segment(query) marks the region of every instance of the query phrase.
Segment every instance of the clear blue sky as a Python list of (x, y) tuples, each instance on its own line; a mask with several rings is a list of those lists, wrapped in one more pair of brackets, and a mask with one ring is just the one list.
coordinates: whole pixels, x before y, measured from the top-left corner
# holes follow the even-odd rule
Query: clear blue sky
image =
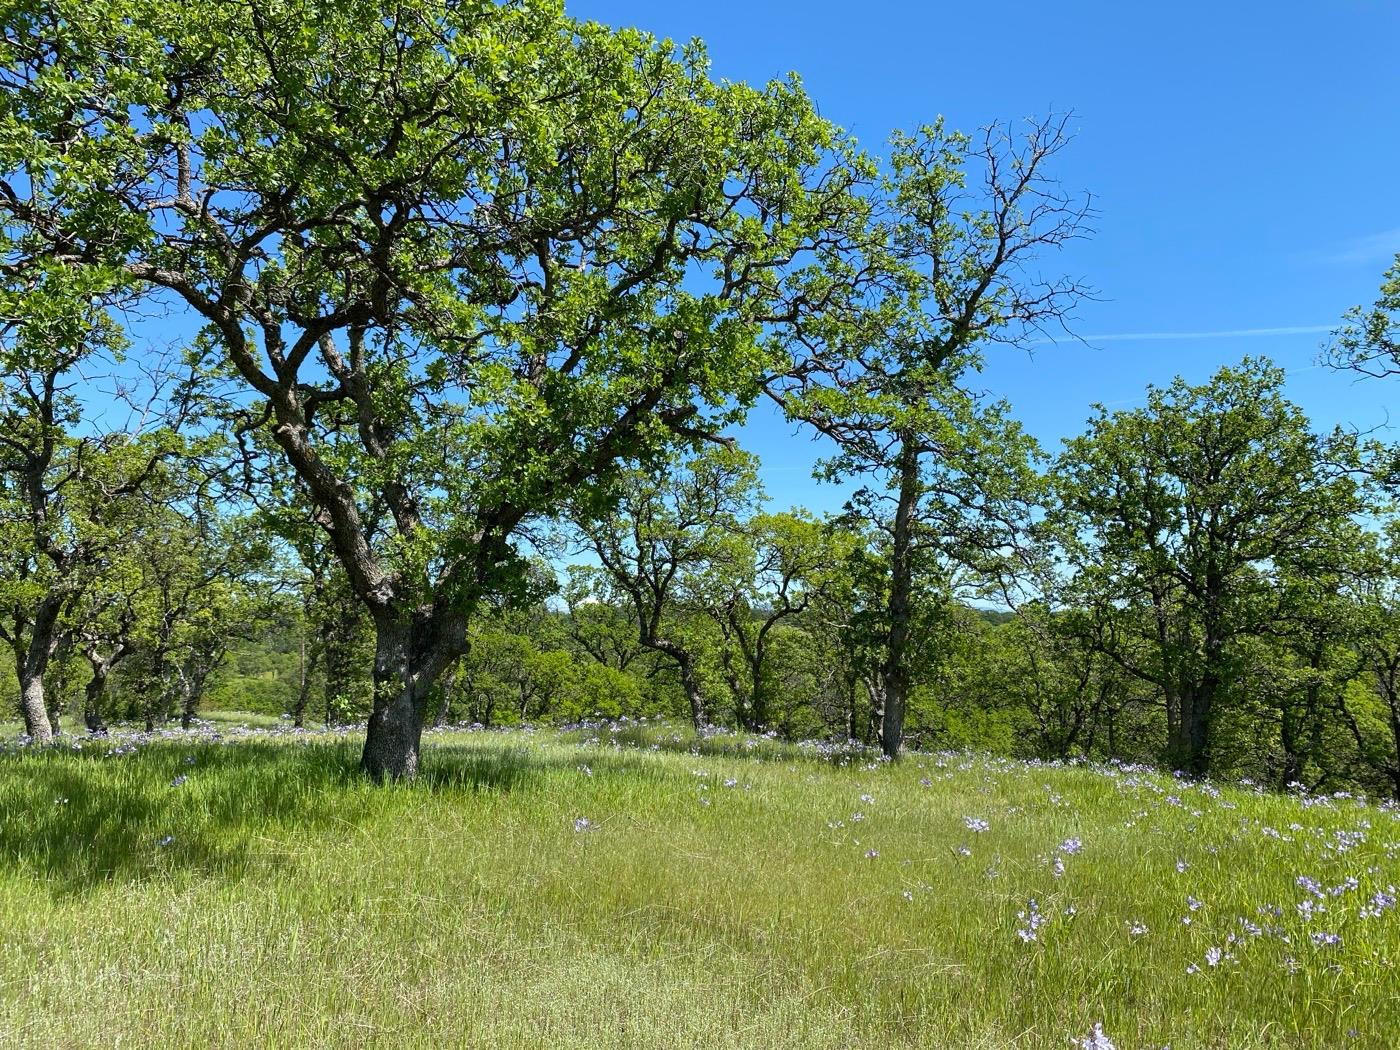
[[(1377, 0), (1184, 3), (975, 2), (718, 0), (689, 4), (635, 0), (570, 0), (571, 15), (708, 43), (715, 76), (758, 83), (796, 70), (823, 114), (878, 151), (893, 127), (910, 127), (942, 114), (953, 127), (971, 129), (991, 121), (1073, 109), (1077, 137), (1057, 168), (1066, 185), (1092, 192), (1099, 214), (1094, 238), (1062, 255), (1063, 267), (1097, 288), (1103, 301), (1084, 304), (1073, 329), (1093, 345), (1041, 346), (1033, 356), (995, 350), (982, 380), (1050, 450), (1083, 427), (1094, 401), (1121, 408), (1140, 402), (1145, 386), (1183, 375), (1196, 382), (1247, 354), (1265, 354), (1289, 370), (1289, 392), (1321, 428), (1344, 422), (1368, 429), (1388, 422), (1387, 404), (1400, 402), (1400, 382), (1360, 381), (1315, 367), (1319, 344), (1347, 306), (1374, 299), (1381, 273), (1400, 245), (1400, 2)], [(765, 484), (776, 503), (826, 508), (839, 501), (808, 479), (816, 448), (764, 410), (751, 420), (746, 441), (765, 461)]]

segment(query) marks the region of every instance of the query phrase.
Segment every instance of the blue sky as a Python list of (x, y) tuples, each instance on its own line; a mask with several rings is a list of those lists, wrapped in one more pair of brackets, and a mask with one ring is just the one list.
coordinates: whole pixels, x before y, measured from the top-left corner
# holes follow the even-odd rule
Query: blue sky
[[(1089, 342), (1039, 346), (1033, 354), (993, 350), (981, 385), (1012, 403), (1019, 418), (1050, 450), (1083, 427), (1093, 401), (1124, 408), (1140, 402), (1147, 383), (1165, 384), (1179, 373), (1196, 382), (1247, 354), (1267, 355), (1289, 370), (1289, 392), (1321, 428), (1340, 422), (1368, 429), (1392, 423), (1387, 405), (1400, 400), (1400, 382), (1360, 381), (1316, 367), (1319, 344), (1347, 306), (1374, 299), (1381, 273), (1400, 245), (1400, 62), (1400, 3), (1383, 0), (1199, 3), (925, 3), (873, 0), (858, 5), (827, 0), (710, 0), (697, 4), (619, 0), (570, 0), (571, 15), (708, 43), (715, 76), (758, 83), (796, 70), (825, 117), (853, 131), (868, 149), (879, 150), (890, 130), (944, 116), (952, 127), (971, 129), (992, 121), (1073, 109), (1076, 138), (1056, 168), (1066, 186), (1092, 192), (1098, 213), (1095, 236), (1062, 254), (1062, 267), (1098, 288), (1101, 301), (1083, 304), (1072, 329)], [(746, 442), (765, 462), (765, 484), (776, 503), (826, 508), (840, 501), (808, 478), (817, 447), (764, 410), (748, 426)]]

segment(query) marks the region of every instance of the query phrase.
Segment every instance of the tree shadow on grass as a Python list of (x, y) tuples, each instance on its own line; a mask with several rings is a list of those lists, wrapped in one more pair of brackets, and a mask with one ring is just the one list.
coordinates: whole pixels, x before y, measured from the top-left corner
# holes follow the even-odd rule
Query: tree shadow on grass
[(600, 775), (644, 776), (655, 781), (689, 782), (690, 776), (673, 767), (662, 767), (650, 761), (658, 753), (639, 749), (569, 751), (559, 750), (544, 752), (515, 742), (504, 732), (473, 733), (472, 743), (433, 741), (426, 743), (423, 766), (417, 783), (437, 792), (457, 791), (507, 793), (536, 786), (545, 776), (562, 772), (577, 776), (581, 765)]
[(333, 827), (360, 827), (398, 808), (409, 810), (425, 795), (513, 793), (539, 781), (548, 771), (574, 768), (571, 757), (545, 755), (506, 739), (484, 739), (465, 744), (428, 740), (422, 773), (414, 784), (373, 787), (358, 770), (360, 743), (355, 738), (209, 741), (174, 737), (143, 744), (132, 753), (111, 755), (111, 745), (88, 743), (79, 751), (60, 747), (0, 753), (0, 880), (16, 873), (34, 878), (55, 893), (81, 893), (105, 884), (153, 879), (269, 877), (285, 866), (298, 837)]
[(535, 781), (548, 769), (563, 767), (562, 759), (547, 757), (501, 740), (485, 746), (437, 743), (425, 748), (424, 764), (418, 782), (436, 792), (458, 791), (508, 793), (522, 788)]
[(353, 781), (353, 760), (342, 742), (297, 745), (241, 741), (227, 745), (171, 740), (147, 745), (132, 753), (109, 756), (108, 749), (89, 745), (79, 752), (55, 748), (0, 755), (0, 873), (26, 873), (58, 892), (77, 892), (115, 881), (128, 882), (190, 874), (232, 879), (278, 864), (265, 841), (291, 825), (322, 826), (355, 810), (342, 798)]

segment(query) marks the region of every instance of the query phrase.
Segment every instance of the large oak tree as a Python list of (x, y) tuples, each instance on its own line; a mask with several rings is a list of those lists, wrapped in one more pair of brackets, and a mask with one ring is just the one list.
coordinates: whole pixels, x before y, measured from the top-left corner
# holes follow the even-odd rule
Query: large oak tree
[(1166, 388), (1149, 388), (1146, 407), (1110, 413), (1102, 407), (1085, 434), (1069, 441), (1055, 468), (1056, 520), (1063, 529), (1067, 565), (1075, 572), (1082, 602), (1102, 619), (1096, 643), (1125, 673), (1157, 690), (1167, 717), (1166, 760), (1189, 773), (1206, 776), (1212, 768), (1215, 723), (1247, 668), (1247, 642), (1273, 632), (1296, 605), (1288, 580), (1299, 572), (1318, 580), (1345, 556), (1336, 542), (1364, 507), (1353, 473), (1359, 466), (1354, 435), (1314, 433), (1301, 410), (1283, 396), (1284, 372), (1262, 360), (1248, 360), (1196, 386), (1179, 379)]
[(702, 50), (568, 19), (557, 2), (198, 0), (29, 0), (9, 5), (0, 57), (0, 250), (9, 273), (40, 265), (82, 271), (100, 288), (133, 287), (199, 322), (205, 362), (237, 381), (240, 427), (265, 427), (296, 475), (376, 632), (375, 693), (362, 764), (375, 780), (416, 774), (425, 701), (436, 676), (464, 652), (470, 614), (484, 596), (512, 589), (522, 566), (511, 539), (536, 515), (603, 496), (617, 467), (718, 429), (755, 398), (762, 376), (782, 371), (792, 339), (866, 277), (844, 252), (867, 223), (860, 189), (870, 172), (792, 81), (759, 88), (711, 80)]

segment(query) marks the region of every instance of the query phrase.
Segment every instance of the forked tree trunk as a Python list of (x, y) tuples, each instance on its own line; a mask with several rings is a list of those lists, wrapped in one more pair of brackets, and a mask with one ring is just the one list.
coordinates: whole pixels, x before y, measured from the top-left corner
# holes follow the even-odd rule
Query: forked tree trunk
[(419, 771), (422, 734), (426, 702), (436, 678), (465, 648), (465, 626), (416, 619), (394, 620), (386, 616), (376, 623), (376, 647), (373, 674), (374, 696), (360, 768), (376, 783), (413, 779)]
[(94, 672), (86, 687), (83, 717), (88, 732), (95, 735), (105, 734), (108, 730), (102, 711), (103, 701), (105, 697), (108, 668), (104, 665), (101, 670), (94, 664)]
[(92, 673), (85, 689), (83, 716), (86, 729), (93, 734), (105, 734), (108, 729), (102, 711), (105, 701), (108, 681), (113, 668), (131, 651), (123, 644), (107, 656), (98, 655), (95, 646), (87, 650), (86, 654)]
[(644, 631), (641, 637), (642, 644), (665, 655), (674, 662), (679, 672), (682, 688), (688, 703), (693, 727), (700, 731), (707, 723), (706, 704), (694, 655), (683, 646), (665, 638), (657, 637), (654, 630)]
[(181, 722), (184, 729), (191, 728), (211, 676), (222, 664), (227, 654), (227, 644), (220, 640), (209, 643), (206, 648), (196, 649), (184, 666), (181, 676), (182, 692)]

